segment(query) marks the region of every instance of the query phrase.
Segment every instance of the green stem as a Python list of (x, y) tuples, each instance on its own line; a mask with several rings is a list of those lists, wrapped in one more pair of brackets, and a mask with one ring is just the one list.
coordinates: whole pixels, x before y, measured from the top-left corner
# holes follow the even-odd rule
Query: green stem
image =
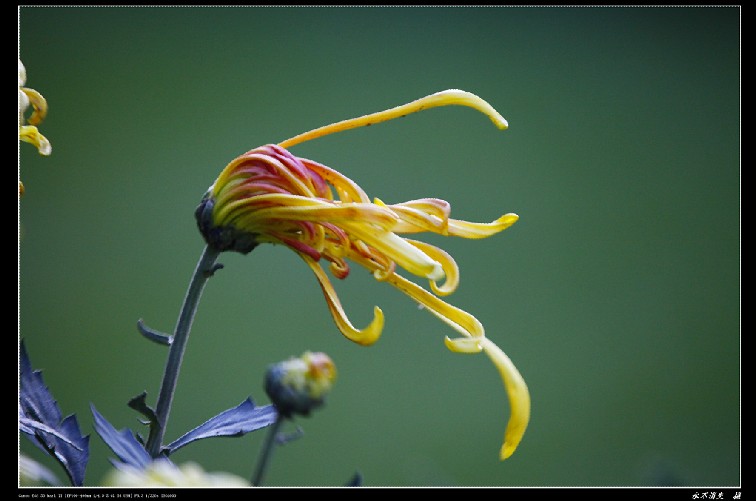
[(157, 458), (161, 453), (163, 438), (172, 402), (183, 357), (193, 321), (205, 283), (212, 274), (214, 264), (220, 252), (206, 245), (199, 260), (192, 277), (180, 312), (166, 364), (156, 408), (157, 423), (152, 424), (146, 447), (152, 458)]
[(257, 467), (252, 478), (251, 486), (260, 486), (276, 441), (276, 437), (285, 418), (278, 414), (277, 418), (270, 427), (258, 461)]

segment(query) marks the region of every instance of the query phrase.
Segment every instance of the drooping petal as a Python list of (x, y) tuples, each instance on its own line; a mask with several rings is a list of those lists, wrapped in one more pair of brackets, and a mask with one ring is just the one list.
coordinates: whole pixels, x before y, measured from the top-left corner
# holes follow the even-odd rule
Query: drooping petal
[(442, 300), (420, 286), (395, 273), (387, 276), (386, 281), (426, 308), (426, 309), (455, 330), (467, 338), (471, 338), (475, 339), (484, 336), (484, 330), (482, 324), (472, 315), (461, 309), (451, 305)]
[(378, 306), (374, 307), (374, 317), (370, 324), (363, 329), (358, 329), (354, 327), (348, 319), (344, 311), (339, 299), (328, 278), (325, 274), (319, 263), (306, 254), (298, 253), (300, 256), (314, 272), (326, 299), (329, 309), (338, 328), (343, 335), (355, 343), (362, 345), (369, 345), (375, 343), (381, 335), (384, 324), (384, 316), (382, 311)]
[(424, 289), (398, 275), (394, 274), (386, 280), (424, 306), (432, 313), (463, 335), (463, 338), (453, 339), (445, 338), (446, 345), (453, 351), (464, 353), (475, 353), (484, 351), (498, 369), (504, 383), (510, 406), (510, 417), (505, 432), (504, 443), (500, 452), (500, 459), (503, 460), (511, 456), (520, 442), (528, 425), (530, 413), (530, 397), (526, 383), (508, 356), (492, 341), (486, 337), (482, 325), (475, 317), (464, 311), (444, 302)]
[(500, 373), (508, 396), (510, 408), (510, 417), (505, 432), (503, 445), (500, 451), (500, 459), (505, 460), (513, 454), (521, 441), (529, 423), (531, 402), (528, 388), (523, 378), (508, 356), (494, 343), (488, 337), (479, 341), (483, 350), (492, 361)]

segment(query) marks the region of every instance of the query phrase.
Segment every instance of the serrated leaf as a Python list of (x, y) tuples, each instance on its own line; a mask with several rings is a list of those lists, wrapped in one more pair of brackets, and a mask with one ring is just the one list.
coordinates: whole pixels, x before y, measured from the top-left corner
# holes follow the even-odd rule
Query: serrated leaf
[(94, 424), (95, 430), (102, 439), (123, 463), (142, 469), (149, 464), (152, 460), (150, 455), (129, 429), (116, 430), (96, 409), (93, 404), (90, 404), (91, 410), (94, 417)]
[(184, 435), (164, 448), (165, 453), (169, 454), (186, 445), (197, 440), (213, 437), (224, 437), (241, 436), (245, 434), (271, 425), (279, 417), (274, 405), (268, 405), (261, 407), (256, 407), (250, 397), (236, 407), (225, 411), (212, 418)]
[(78, 423), (74, 415), (69, 415), (64, 419), (56, 401), (45, 384), (41, 372), (33, 370), (23, 340), (20, 345), (19, 404), (19, 430), (26, 435), (41, 449), (56, 459), (64, 469), (72, 484), (82, 487), (89, 455), (89, 436), (82, 436)]

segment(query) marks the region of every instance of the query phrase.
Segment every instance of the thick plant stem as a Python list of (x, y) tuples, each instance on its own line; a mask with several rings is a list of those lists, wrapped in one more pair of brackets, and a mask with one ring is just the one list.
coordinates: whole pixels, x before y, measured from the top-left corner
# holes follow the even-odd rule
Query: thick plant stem
[(261, 451), (257, 466), (252, 478), (251, 486), (260, 486), (262, 482), (264, 475), (276, 441), (276, 437), (285, 418), (279, 415), (270, 427)]
[(219, 252), (207, 245), (200, 258), (190, 282), (179, 316), (173, 336), (166, 364), (156, 408), (157, 423), (154, 423), (150, 431), (146, 448), (153, 458), (160, 456), (164, 434), (173, 399), (183, 357), (193, 321), (205, 283), (212, 273)]

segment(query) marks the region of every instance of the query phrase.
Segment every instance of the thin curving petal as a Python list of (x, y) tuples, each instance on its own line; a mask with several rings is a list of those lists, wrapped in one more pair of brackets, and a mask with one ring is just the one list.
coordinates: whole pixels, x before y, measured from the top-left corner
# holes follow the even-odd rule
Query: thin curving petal
[(510, 417), (505, 432), (503, 445), (500, 451), (500, 459), (505, 460), (513, 454), (521, 441), (528, 425), (530, 417), (531, 403), (529, 391), (523, 378), (508, 356), (492, 341), (487, 338), (480, 339), (480, 345), (499, 371), (505, 386), (510, 406)]
[(452, 105), (458, 105), (470, 107), (486, 114), (499, 129), (508, 129), (508, 123), (491, 105), (481, 98), (469, 92), (456, 89), (451, 89), (432, 94), (403, 105), (367, 115), (341, 121), (303, 133), (281, 142), (277, 144), (285, 149), (306, 141), (334, 133), (349, 130), (355, 128), (372, 125), (405, 116), (409, 114), (436, 107)]
[(384, 324), (384, 316), (381, 309), (377, 305), (374, 309), (374, 317), (370, 324), (363, 329), (358, 329), (354, 327), (348, 319), (333, 287), (325, 273), (318, 262), (308, 255), (299, 253), (300, 256), (314, 272), (326, 299), (330, 311), (337, 326), (342, 334), (349, 339), (354, 342), (361, 345), (370, 345), (376, 342), (380, 336), (382, 332)]
[(448, 232), (449, 236), (454, 236), (471, 239), (478, 239), (485, 238), (502, 231), (513, 225), (519, 218), (518, 214), (509, 213), (502, 216), (496, 220), (490, 223), (477, 223), (458, 220), (450, 219), (448, 223)]

